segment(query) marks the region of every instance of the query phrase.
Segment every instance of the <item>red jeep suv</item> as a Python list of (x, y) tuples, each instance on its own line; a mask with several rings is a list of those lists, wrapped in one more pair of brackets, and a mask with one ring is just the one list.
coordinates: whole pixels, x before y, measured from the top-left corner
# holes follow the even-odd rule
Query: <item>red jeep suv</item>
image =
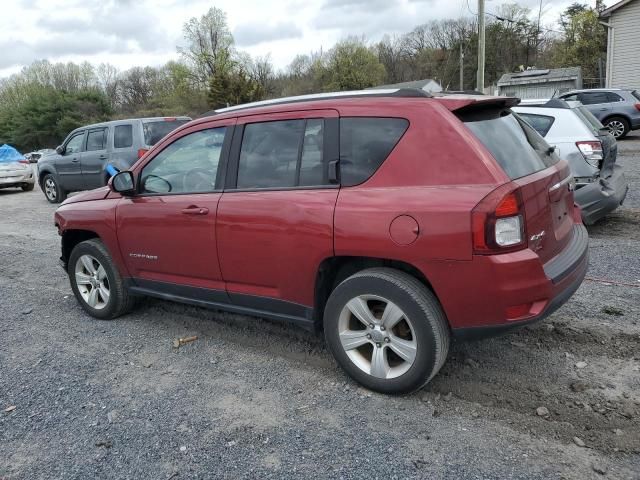
[(119, 172), (106, 187), (69, 198), (55, 213), (55, 222), (62, 237), (62, 262), (79, 303), (93, 317), (110, 320), (130, 310), (136, 296), (144, 295), (289, 322), (324, 333), (329, 349), (346, 373), (370, 389), (385, 392), (407, 392), (420, 388), (436, 374), (445, 361), (451, 338), (492, 334), (542, 319), (567, 301), (583, 280), (588, 262), (588, 236), (573, 201), (573, 180), (568, 166), (538, 134), (509, 109), (519, 101), (513, 98), (457, 95), (433, 97), (420, 91), (399, 89), (313, 95), (266, 101), (219, 110), (186, 124), (163, 139), (127, 171)]

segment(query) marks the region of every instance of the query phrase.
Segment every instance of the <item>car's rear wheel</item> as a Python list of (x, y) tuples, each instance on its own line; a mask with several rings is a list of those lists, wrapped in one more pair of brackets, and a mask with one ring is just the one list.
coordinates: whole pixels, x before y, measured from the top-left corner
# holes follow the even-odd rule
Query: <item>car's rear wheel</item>
[(92, 239), (80, 243), (73, 249), (69, 259), (68, 272), (73, 292), (83, 309), (92, 316), (101, 319), (113, 319), (126, 313), (133, 307), (135, 299), (128, 292), (117, 269), (114, 264), (109, 253), (101, 241), (97, 239)]
[(403, 272), (388, 268), (372, 268), (357, 273), (340, 283), (331, 294), (325, 309), (324, 320), (325, 337), (330, 350), (340, 365), (351, 377), (368, 388), (385, 393), (406, 393), (420, 388), (433, 378), (446, 360), (450, 337), (446, 319), (438, 300), (428, 288), (415, 278)]
[(65, 200), (67, 193), (61, 187), (57, 181), (54, 175), (48, 174), (43, 178), (42, 185), (43, 191), (47, 200), (51, 203), (59, 203)]
[(32, 191), (34, 188), (34, 184), (32, 183), (28, 184), (23, 184), (21, 187), (23, 191)]
[(622, 117), (611, 117), (605, 121), (604, 125), (615, 138), (618, 139), (624, 138), (630, 130), (630, 126), (628, 121)]

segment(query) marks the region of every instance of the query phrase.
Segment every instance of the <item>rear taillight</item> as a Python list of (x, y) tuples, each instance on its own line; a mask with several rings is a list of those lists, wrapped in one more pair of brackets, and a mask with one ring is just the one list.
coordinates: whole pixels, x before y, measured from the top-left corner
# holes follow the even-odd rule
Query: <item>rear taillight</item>
[(472, 211), (472, 223), (473, 249), (475, 254), (486, 254), (503, 253), (522, 249), (526, 247), (525, 235), (524, 210), (520, 191), (512, 184), (506, 184), (489, 193)]
[(27, 164), (31, 163), (28, 161), (30, 160), (24, 159), (21, 160), (20, 159), (18, 163), (25, 164), (29, 165)]
[(640, 111), (640, 103), (636, 103), (635, 105), (634, 103), (634, 107), (638, 110)]
[(138, 159), (142, 158), (142, 156), (148, 152), (148, 149), (140, 148), (137, 152), (137, 157)]
[(582, 154), (586, 162), (592, 166), (598, 168), (603, 158), (603, 152), (602, 145), (600, 141), (578, 141), (576, 145)]

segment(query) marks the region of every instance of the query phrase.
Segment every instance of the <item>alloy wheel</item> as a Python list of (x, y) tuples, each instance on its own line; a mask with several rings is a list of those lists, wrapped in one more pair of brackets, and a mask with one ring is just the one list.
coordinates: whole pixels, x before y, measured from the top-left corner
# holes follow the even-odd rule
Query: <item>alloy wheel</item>
[(621, 122), (617, 120), (613, 120), (609, 122), (608, 121), (607, 127), (612, 135), (616, 138), (618, 138), (623, 135), (625, 128), (624, 124)]
[(105, 269), (96, 258), (88, 254), (84, 254), (78, 258), (75, 267), (75, 279), (78, 290), (83, 300), (91, 307), (95, 309), (100, 310), (106, 307), (109, 301), (110, 293), (109, 281)]
[(383, 379), (389, 379), (399, 377), (408, 371), (415, 361), (418, 347), (417, 340), (411, 321), (397, 305), (385, 298), (373, 295), (360, 295), (348, 301), (342, 310), (338, 321), (339, 337), (342, 347), (349, 358), (359, 369), (372, 376)]
[(55, 183), (52, 178), (47, 178), (44, 183), (45, 190), (45, 194), (49, 200), (54, 201), (56, 200), (57, 192), (56, 186)]

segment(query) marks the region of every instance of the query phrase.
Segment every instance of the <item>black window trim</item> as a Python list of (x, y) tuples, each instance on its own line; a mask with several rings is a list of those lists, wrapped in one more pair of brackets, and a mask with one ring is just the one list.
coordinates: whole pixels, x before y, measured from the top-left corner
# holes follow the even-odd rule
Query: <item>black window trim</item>
[[(555, 122), (556, 118), (554, 116), (548, 115), (537, 114), (528, 112), (515, 112), (526, 120), (526, 116), (530, 116), (541, 117), (549, 119), (551, 119), (551, 122), (548, 127), (544, 132), (544, 134), (538, 132), (544, 139)], [(529, 125), (535, 130), (535, 129), (530, 123)]]
[[(90, 128), (86, 129), (87, 133), (84, 140), (84, 152), (95, 152), (105, 150), (107, 150), (108, 146), (108, 133), (106, 136), (105, 133), (108, 129), (108, 127), (94, 127), (96, 128)], [(87, 149), (88, 145), (88, 140), (89, 134), (97, 131), (102, 131), (104, 136), (103, 137), (103, 148), (98, 150), (92, 150), (90, 151)]]
[[(203, 195), (223, 192), (223, 181), (228, 163), (228, 158), (231, 147), (232, 139), (238, 126), (231, 124), (228, 125), (206, 126), (197, 130), (191, 131), (176, 138), (165, 146), (159, 151), (141, 167), (136, 179), (135, 185), (136, 197), (178, 196), (181, 195)], [(142, 185), (141, 180), (143, 170), (150, 164), (167, 148), (177, 141), (189, 135), (208, 130), (212, 130), (218, 128), (226, 128), (225, 136), (222, 147), (216, 174), (215, 189), (204, 192), (163, 192), (159, 193), (143, 192), (141, 190)]]
[[(328, 117), (318, 113), (318, 116), (310, 116), (272, 119), (258, 120), (236, 125), (228, 159), (228, 166), (224, 183), (224, 193), (245, 192), (257, 192), (307, 190), (332, 189), (341, 188), (339, 183), (329, 183), (328, 169), (330, 161), (338, 159), (339, 137), (336, 135), (339, 117)], [(237, 188), (237, 183), (240, 154), (245, 126), (250, 124), (265, 123), (281, 121), (304, 120), (304, 127), (299, 141), (296, 171), (296, 183), (299, 183), (299, 171), (301, 163), (301, 157), (307, 120), (323, 119), (323, 150), (322, 154), (323, 162), (323, 180), (327, 183), (320, 185), (263, 187)]]

